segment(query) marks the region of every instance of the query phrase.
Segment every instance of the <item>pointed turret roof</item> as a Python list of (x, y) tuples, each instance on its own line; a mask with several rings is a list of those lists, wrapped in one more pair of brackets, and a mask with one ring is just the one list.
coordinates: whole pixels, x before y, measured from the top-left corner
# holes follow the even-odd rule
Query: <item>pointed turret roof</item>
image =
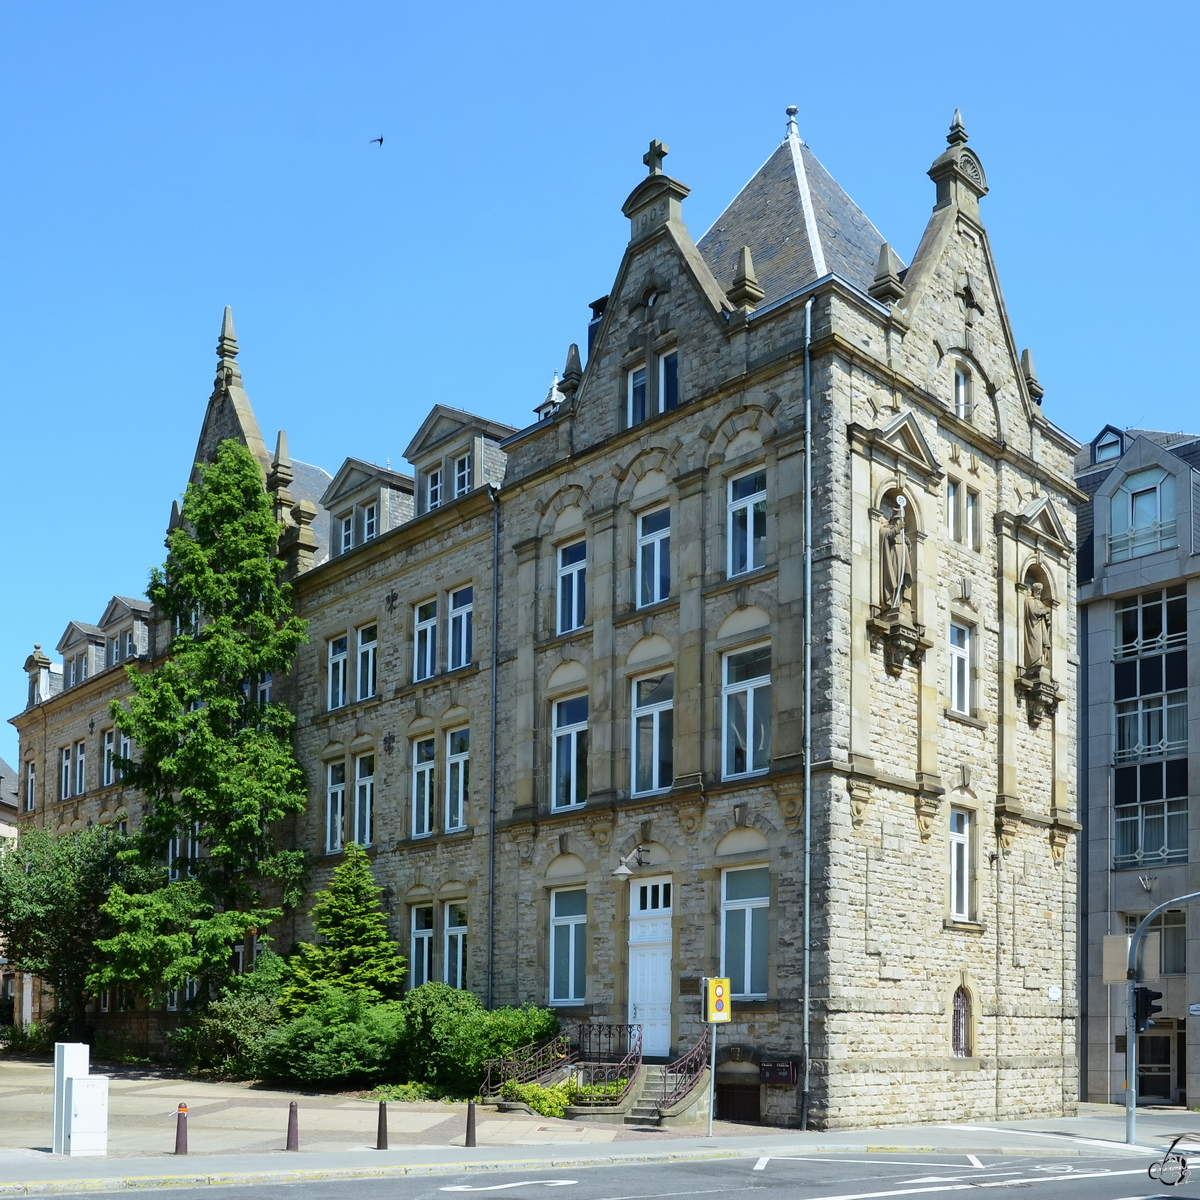
[(790, 108), (786, 137), (697, 244), (723, 289), (733, 287), (743, 247), (748, 245), (764, 297), (759, 306), (769, 304), (828, 274), (835, 274), (866, 292), (874, 284), (883, 236), (832, 177), (798, 134), (793, 112)]

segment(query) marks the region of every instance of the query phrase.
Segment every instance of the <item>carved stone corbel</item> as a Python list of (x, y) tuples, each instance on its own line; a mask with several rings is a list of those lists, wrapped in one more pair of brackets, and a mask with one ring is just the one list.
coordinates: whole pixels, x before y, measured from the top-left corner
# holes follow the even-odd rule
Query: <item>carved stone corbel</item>
[(1023, 696), (1028, 722), (1036, 728), (1045, 717), (1054, 717), (1058, 703), (1065, 698), (1059, 689), (1059, 686), (1045, 667), (1029, 668), (1016, 678), (1016, 687), (1019, 694)]
[(1002, 848), (1006, 853), (1011, 851), (1024, 813), (1024, 806), (1015, 796), (997, 795), (995, 810), (995, 829)]
[(907, 613), (896, 610), (885, 612), (872, 605), (872, 618), (867, 622), (872, 648), (882, 644), (885, 668), (890, 675), (897, 676), (902, 674), (906, 659), (918, 664), (923, 660), (925, 652), (933, 643), (925, 637), (925, 626), (909, 619)]
[(782, 822), (789, 831), (794, 832), (800, 828), (804, 809), (803, 784), (798, 779), (776, 783), (775, 789)]
[(942, 802), (942, 796), (930, 793), (918, 793), (914, 798), (914, 803), (919, 834), (921, 842), (928, 842), (931, 836), (939, 814)]
[(1073, 819), (1061, 810), (1054, 808), (1052, 812), (1052, 824), (1048, 833), (1053, 862), (1060, 863), (1064, 862), (1066, 849), (1072, 835), (1079, 832), (1082, 828), (1081, 824)]
[(598, 847), (603, 849), (608, 847), (612, 838), (614, 827), (614, 821), (611, 813), (599, 813), (586, 816), (586, 823), (588, 830)]
[(855, 830), (860, 829), (863, 823), (870, 803), (873, 797), (873, 783), (870, 779), (859, 776), (849, 776), (846, 782), (847, 790), (850, 797), (850, 808), (852, 825)]
[(676, 806), (676, 811), (682, 830), (685, 834), (692, 835), (699, 833), (703, 829), (704, 812), (708, 801), (701, 795), (683, 801)]

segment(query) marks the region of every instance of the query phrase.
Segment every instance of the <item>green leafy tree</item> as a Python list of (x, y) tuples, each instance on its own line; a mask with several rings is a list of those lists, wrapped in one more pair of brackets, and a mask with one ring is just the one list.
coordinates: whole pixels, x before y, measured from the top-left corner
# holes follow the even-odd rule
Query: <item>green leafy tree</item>
[(101, 944), (108, 961), (93, 974), (92, 986), (125, 981), (154, 994), (192, 974), (218, 986), (229, 970), (233, 943), (281, 915), (280, 907), (263, 907), (260, 894), (266, 881), (273, 881), (284, 904), (299, 903), (304, 854), (274, 845), (271, 824), (305, 807), (305, 779), (290, 746), (294, 717), (281, 702), (257, 703), (257, 683), (287, 671), (299, 646), (306, 641), (305, 623), (292, 613), (290, 588), (279, 579), (285, 563), (276, 555), (280, 530), (256, 460), (240, 443), (225, 440), (213, 464), (200, 466), (184, 497), (181, 522), (168, 533), (166, 564), (153, 572), (147, 595), (176, 628), (169, 657), (151, 672), (127, 667), (132, 693), (126, 705), (114, 701), (111, 710), (115, 725), (139, 746), (137, 760), (117, 760), (127, 783), (143, 792), (149, 802), (133, 845), (140, 863), (163, 865), (175, 838), (192, 836), (203, 849), (198, 856), (171, 864), (177, 877), (139, 894), (117, 885), (103, 910), (118, 930)]
[(357, 843), (350, 843), (327, 888), (320, 892), (310, 914), (317, 931), (325, 938), (321, 944), (300, 943), (288, 961), (290, 979), (281, 996), (281, 1006), (293, 1016), (319, 1000), (330, 986), (361, 995), (365, 1004), (400, 997), (406, 961), (387, 931), (387, 920), (379, 905), (381, 891), (371, 873), (369, 857)]
[(49, 830), (30, 827), (23, 829), (18, 844), (0, 854), (0, 941), (13, 969), (34, 974), (53, 988), (58, 1004), (56, 1024), (77, 1041), (85, 1036), (88, 977), (97, 967), (101, 956), (96, 943), (114, 931), (114, 922), (103, 906), (111, 887), (122, 882), (132, 888), (151, 881), (122, 851), (130, 841), (113, 828), (98, 826), (55, 837)]

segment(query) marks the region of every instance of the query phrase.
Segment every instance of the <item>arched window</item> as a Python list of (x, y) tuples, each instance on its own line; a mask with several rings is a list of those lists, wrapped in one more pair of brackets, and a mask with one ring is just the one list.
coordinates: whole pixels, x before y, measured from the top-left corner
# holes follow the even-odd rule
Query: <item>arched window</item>
[(1175, 477), (1160, 467), (1153, 467), (1129, 474), (1110, 499), (1111, 522), (1109, 540), (1109, 562), (1116, 562), (1148, 554), (1177, 545)]
[(953, 999), (952, 1034), (953, 1056), (958, 1057), (970, 1057), (972, 1053), (971, 1040), (971, 1002), (969, 993), (965, 987), (961, 986), (955, 991)]

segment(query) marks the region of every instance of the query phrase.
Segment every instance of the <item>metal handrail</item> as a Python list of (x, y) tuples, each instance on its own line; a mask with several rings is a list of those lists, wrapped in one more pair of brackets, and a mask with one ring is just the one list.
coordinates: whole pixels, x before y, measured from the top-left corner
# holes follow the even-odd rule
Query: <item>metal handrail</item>
[(662, 1084), (658, 1106), (660, 1111), (670, 1107), (683, 1098), (696, 1084), (708, 1064), (708, 1052), (710, 1027), (706, 1024), (701, 1038), (690, 1051), (665, 1067), (662, 1074)]
[(532, 1043), (518, 1048), (506, 1056), (489, 1059), (484, 1062), (485, 1073), (481, 1096), (497, 1095), (505, 1082), (524, 1083), (538, 1081), (575, 1062), (578, 1056), (572, 1047), (570, 1033), (563, 1032), (542, 1043)]
[(572, 1027), (570, 1034), (572, 1045), (577, 1049), (577, 1060), (592, 1063), (618, 1061), (630, 1052), (635, 1040), (641, 1042), (641, 1024), (599, 1023), (582, 1023)]
[[(604, 1107), (614, 1107), (624, 1102), (642, 1065), (642, 1025), (624, 1027), (635, 1032), (632, 1037), (629, 1051), (619, 1063), (576, 1063), (569, 1091), (571, 1106)], [(599, 1083), (622, 1083), (620, 1089), (609, 1094), (598, 1096), (588, 1094), (587, 1089)], [(586, 1025), (579, 1028), (593, 1028)]]

